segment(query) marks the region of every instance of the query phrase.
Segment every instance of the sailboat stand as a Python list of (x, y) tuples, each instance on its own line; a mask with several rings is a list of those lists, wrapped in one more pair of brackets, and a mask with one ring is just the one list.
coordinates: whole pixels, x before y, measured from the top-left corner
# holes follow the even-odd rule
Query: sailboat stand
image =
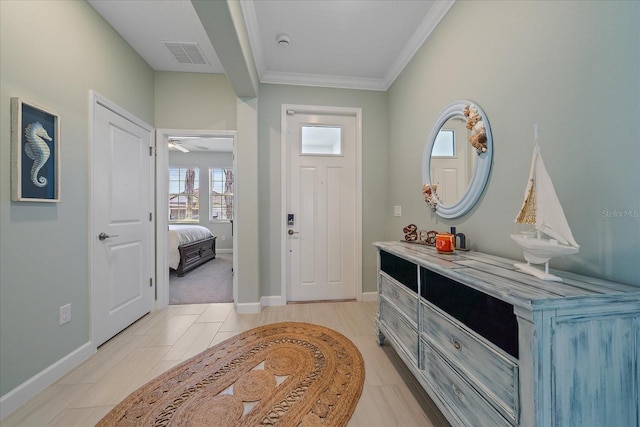
[[(562, 278), (549, 273), (549, 259), (554, 256), (561, 256), (573, 254), (578, 252), (578, 248), (558, 243), (555, 239), (550, 239), (546, 240), (540, 237), (539, 235), (535, 238), (515, 234), (510, 237), (524, 249), (524, 256), (528, 263), (515, 263), (514, 266), (520, 270), (546, 281), (562, 281)], [(540, 264), (544, 263), (544, 271), (531, 265), (532, 264)]]

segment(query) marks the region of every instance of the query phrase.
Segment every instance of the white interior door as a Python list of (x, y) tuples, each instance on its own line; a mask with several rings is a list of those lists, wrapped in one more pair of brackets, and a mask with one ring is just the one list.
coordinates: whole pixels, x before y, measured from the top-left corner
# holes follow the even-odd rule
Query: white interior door
[(92, 167), (92, 294), (94, 337), (95, 345), (100, 345), (151, 310), (155, 299), (153, 284), (154, 270), (154, 245), (153, 224), (151, 216), (153, 201), (153, 158), (150, 151), (153, 144), (151, 128), (146, 128), (97, 101), (94, 108)]
[(286, 196), (287, 200), (287, 301), (352, 299), (356, 297), (357, 269), (360, 264), (356, 257), (357, 234), (356, 213), (356, 117), (344, 115), (304, 114), (296, 113), (286, 117), (288, 159)]

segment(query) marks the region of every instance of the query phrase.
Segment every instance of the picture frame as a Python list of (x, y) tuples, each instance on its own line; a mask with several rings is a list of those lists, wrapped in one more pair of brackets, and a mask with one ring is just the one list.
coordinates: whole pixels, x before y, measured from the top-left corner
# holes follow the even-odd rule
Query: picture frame
[(58, 115), (43, 107), (16, 97), (11, 97), (11, 189), (12, 201), (31, 202), (60, 202), (60, 120)]

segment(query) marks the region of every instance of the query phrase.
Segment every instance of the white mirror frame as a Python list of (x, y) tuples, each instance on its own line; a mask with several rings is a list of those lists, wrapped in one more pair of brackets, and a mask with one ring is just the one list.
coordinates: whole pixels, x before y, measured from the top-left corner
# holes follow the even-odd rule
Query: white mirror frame
[(465, 107), (470, 105), (475, 106), (478, 112), (481, 116), (485, 126), (487, 136), (486, 147), (486, 151), (477, 155), (476, 164), (472, 178), (463, 197), (453, 205), (449, 206), (443, 205), (436, 197), (437, 203), (435, 211), (438, 216), (445, 218), (457, 218), (467, 213), (477, 202), (481, 196), (487, 183), (492, 163), (493, 144), (491, 131), (489, 122), (483, 110), (474, 102), (466, 100), (460, 100), (452, 103), (446, 107), (437, 119), (433, 126), (425, 147), (422, 164), (422, 176), (423, 184), (427, 184), (432, 185), (430, 176), (431, 172), (431, 153), (437, 136), (442, 126), (450, 119), (455, 117), (459, 117), (466, 121), (463, 111)]

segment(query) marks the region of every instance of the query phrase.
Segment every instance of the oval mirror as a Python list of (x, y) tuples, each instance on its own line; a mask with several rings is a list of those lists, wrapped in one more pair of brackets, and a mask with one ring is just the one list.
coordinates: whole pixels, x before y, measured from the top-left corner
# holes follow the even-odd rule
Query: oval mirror
[(435, 210), (436, 214), (444, 218), (457, 218), (468, 212), (479, 199), (486, 185), (491, 167), (493, 146), (490, 126), (484, 111), (476, 104), (470, 101), (459, 100), (446, 107), (435, 122), (426, 144), (423, 156), (422, 168), (423, 190), (426, 202)]

